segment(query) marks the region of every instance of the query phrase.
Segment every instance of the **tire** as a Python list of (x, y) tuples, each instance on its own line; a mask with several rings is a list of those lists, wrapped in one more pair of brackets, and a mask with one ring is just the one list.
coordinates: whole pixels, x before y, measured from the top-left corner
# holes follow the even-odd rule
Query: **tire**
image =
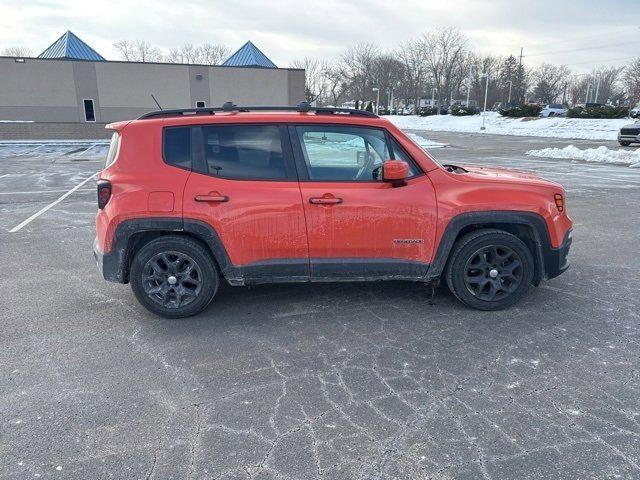
[(533, 279), (534, 273), (534, 260), (530, 250), (519, 238), (502, 230), (485, 229), (472, 232), (459, 239), (452, 249), (446, 269), (446, 281), (454, 296), (470, 307), (481, 310), (491, 311), (505, 309), (516, 303), (527, 291)]
[(140, 249), (133, 259), (129, 275), (132, 290), (138, 301), (150, 312), (165, 318), (182, 318), (191, 316), (201, 312), (211, 303), (218, 289), (220, 282), (219, 274), (211, 253), (200, 242), (184, 236), (170, 235), (154, 239)]
[(626, 142), (620, 141), (619, 144), (624, 147), (626, 147), (630, 146), (631, 142)]

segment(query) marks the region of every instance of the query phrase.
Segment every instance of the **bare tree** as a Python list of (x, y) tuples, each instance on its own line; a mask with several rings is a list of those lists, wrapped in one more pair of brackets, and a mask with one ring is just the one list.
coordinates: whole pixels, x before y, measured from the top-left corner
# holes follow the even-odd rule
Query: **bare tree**
[(15, 47), (7, 47), (2, 50), (2, 56), (15, 57), (33, 57), (33, 51), (26, 47), (13, 46)]
[(341, 66), (343, 73), (347, 80), (351, 94), (354, 98), (364, 100), (371, 100), (373, 95), (373, 81), (375, 66), (375, 60), (380, 54), (379, 48), (375, 45), (370, 43), (361, 43), (349, 48), (342, 56)]
[(569, 69), (563, 65), (561, 66), (544, 63), (533, 71), (532, 78), (534, 83), (533, 92), (533, 97), (537, 100), (543, 103), (555, 103), (561, 97), (567, 86), (570, 73)]
[(340, 104), (347, 94), (349, 90), (347, 79), (344, 75), (343, 69), (339, 65), (334, 65), (325, 70), (326, 82), (326, 96), (323, 102), (330, 105), (339, 106)]
[(202, 62), (203, 64), (212, 65), (219, 65), (223, 63), (229, 56), (231, 52), (230, 48), (224, 45), (220, 44), (216, 44), (206, 43), (200, 48), (201, 52)]
[(382, 54), (374, 59), (373, 82), (380, 92), (381, 103), (386, 99), (387, 108), (391, 108), (390, 102), (391, 96), (391, 90), (397, 91), (404, 75), (404, 65), (391, 54)]
[(135, 42), (124, 40), (113, 44), (114, 48), (119, 52), (120, 56), (123, 60), (135, 62), (160, 62), (164, 59), (160, 49), (151, 45), (148, 42), (140, 40)]
[(418, 40), (410, 40), (401, 44), (397, 54), (398, 59), (403, 65), (401, 85), (404, 87), (401, 93), (409, 104), (412, 99), (417, 107), (419, 102), (419, 97), (425, 87), (424, 83), (427, 76), (427, 64), (425, 51), (422, 43)]
[(127, 40), (123, 40), (113, 44), (113, 46), (118, 52), (122, 60), (129, 61), (135, 61), (134, 44)]
[(298, 59), (291, 62), (291, 68), (305, 69), (305, 100), (308, 102), (317, 102), (320, 98), (324, 97), (328, 82), (327, 75), (328, 65), (326, 61), (315, 58), (306, 57), (303, 59)]
[(460, 67), (467, 52), (467, 39), (460, 31), (454, 28), (443, 28), (423, 35), (422, 40), (423, 47), (426, 53), (426, 62), (434, 84), (437, 89), (438, 105), (447, 105), (451, 102), (451, 97), (456, 75), (460, 75)]
[(631, 64), (627, 66), (622, 77), (622, 81), (626, 92), (627, 98), (631, 105), (634, 105), (638, 102), (640, 102), (640, 57), (637, 57)]

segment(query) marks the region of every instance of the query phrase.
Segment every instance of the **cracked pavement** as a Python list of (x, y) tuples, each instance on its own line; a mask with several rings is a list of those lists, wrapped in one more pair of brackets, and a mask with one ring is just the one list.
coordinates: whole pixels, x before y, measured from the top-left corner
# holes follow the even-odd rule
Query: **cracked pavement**
[(213, 304), (199, 317), (177, 321), (157, 319), (138, 305), (128, 287), (102, 281), (92, 260), (94, 191), (81, 189), (17, 233), (7, 231), (61, 193), (27, 195), (13, 191), (67, 189), (99, 168), (99, 161), (60, 161), (40, 173), (38, 157), (0, 158), (0, 228), (0, 285), (3, 291), (0, 360), (0, 478), (279, 479), (640, 479), (640, 410), (638, 368), (640, 361), (640, 258), (638, 254), (640, 171), (628, 168), (524, 157), (523, 152), (540, 146), (591, 145), (587, 142), (438, 132), (427, 136), (451, 146), (433, 151), (435, 157), (451, 162), (510, 166), (532, 170), (566, 185), (569, 212), (576, 224), (570, 271), (530, 292), (522, 303), (507, 311), (492, 313), (466, 309), (441, 286), (432, 302), (426, 286), (409, 283), (345, 283), (222, 288)]

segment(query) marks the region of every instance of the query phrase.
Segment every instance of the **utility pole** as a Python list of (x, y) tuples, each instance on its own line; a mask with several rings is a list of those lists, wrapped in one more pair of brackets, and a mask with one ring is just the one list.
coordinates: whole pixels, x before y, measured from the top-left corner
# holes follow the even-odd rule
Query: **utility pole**
[(589, 104), (589, 96), (591, 84), (589, 83), (588, 82), (587, 87), (585, 102), (585, 107), (588, 102)]
[[(435, 107), (435, 93), (436, 89), (434, 86), (432, 89), (432, 97), (431, 106), (434, 107)], [(437, 113), (435, 114), (439, 114), (439, 109), (437, 109)]]
[(510, 107), (511, 100), (512, 88), (512, 80), (510, 80), (508, 81), (509, 87), (508, 99), (507, 106)]
[[(521, 47), (521, 51), (520, 53), (519, 60), (518, 73), (517, 71), (518, 77), (518, 96), (522, 90), (522, 84), (524, 77), (522, 70), (523, 51), (523, 47)], [(518, 98), (518, 102), (520, 101)]]
[(601, 77), (601, 72), (598, 72), (596, 73), (597, 77), (597, 83), (594, 102), (597, 103), (598, 103), (599, 90)]

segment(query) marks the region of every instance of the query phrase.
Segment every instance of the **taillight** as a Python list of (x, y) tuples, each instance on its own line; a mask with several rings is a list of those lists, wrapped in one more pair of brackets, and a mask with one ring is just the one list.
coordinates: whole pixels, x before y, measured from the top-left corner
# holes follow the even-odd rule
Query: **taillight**
[(563, 212), (564, 210), (564, 199), (563, 195), (559, 194), (555, 194), (554, 197), (556, 206), (559, 212)]
[(111, 183), (107, 180), (98, 180), (97, 184), (97, 188), (98, 208), (103, 209), (107, 204), (110, 199), (112, 191)]

